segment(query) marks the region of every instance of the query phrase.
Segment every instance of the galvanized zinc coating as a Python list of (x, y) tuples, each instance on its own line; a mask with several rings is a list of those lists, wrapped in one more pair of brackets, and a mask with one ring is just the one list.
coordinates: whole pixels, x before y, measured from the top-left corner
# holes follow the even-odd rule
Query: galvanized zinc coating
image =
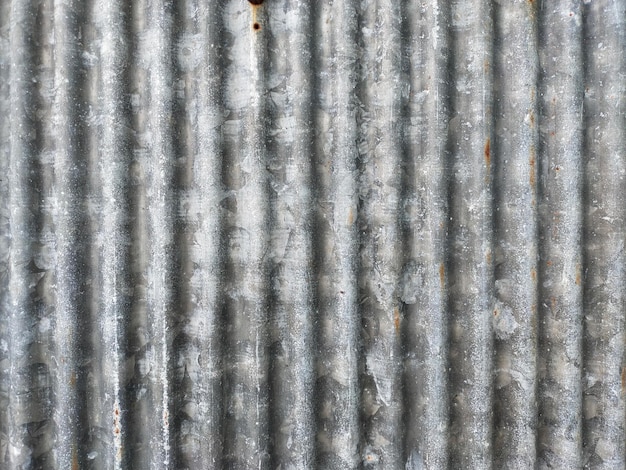
[(349, 469), (353, 468), (418, 469), (626, 468), (625, 259), (626, 213), (626, 1), (622, 0), (322, 0), (0, 0), (0, 468), (13, 469)]

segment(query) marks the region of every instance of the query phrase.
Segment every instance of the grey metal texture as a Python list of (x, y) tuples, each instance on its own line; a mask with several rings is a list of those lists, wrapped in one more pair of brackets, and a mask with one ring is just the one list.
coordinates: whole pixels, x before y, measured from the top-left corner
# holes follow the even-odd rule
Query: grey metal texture
[(248, 0), (0, 0), (0, 469), (405, 469), (626, 469), (626, 179), (626, 0), (266, 0), (254, 6)]

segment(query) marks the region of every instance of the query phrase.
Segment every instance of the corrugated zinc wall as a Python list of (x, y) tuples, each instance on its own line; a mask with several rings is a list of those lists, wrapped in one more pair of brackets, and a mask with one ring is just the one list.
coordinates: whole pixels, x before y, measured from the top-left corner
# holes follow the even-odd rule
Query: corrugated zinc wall
[(626, 0), (266, 0), (255, 6), (246, 0), (0, 0), (0, 468), (5, 469), (446, 469), (623, 469), (626, 465), (625, 357), (626, 227)]

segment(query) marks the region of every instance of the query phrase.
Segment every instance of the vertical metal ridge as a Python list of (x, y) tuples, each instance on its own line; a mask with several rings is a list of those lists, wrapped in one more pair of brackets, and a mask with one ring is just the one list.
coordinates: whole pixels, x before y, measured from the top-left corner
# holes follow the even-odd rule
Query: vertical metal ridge
[(92, 14), (99, 31), (100, 94), (97, 106), (99, 149), (98, 155), (100, 180), (96, 190), (101, 212), (99, 220), (98, 266), (101, 277), (97, 300), (98, 322), (97, 330), (102, 339), (102, 354), (99, 358), (101, 381), (98, 387), (99, 416), (93, 416), (98, 422), (105, 445), (101, 451), (104, 455), (99, 456), (104, 467), (118, 469), (127, 464), (126, 445), (132, 442), (133, 436), (129, 434), (129, 427), (127, 411), (129, 404), (123, 390), (127, 376), (124, 345), (128, 316), (132, 307), (131, 236), (131, 222), (132, 199), (130, 173), (132, 167), (131, 110), (128, 104), (128, 80), (131, 46), (129, 37), (131, 16), (131, 6), (124, 1), (94, 2)]
[(0, 176), (0, 222), (0, 465), (9, 467), (10, 399), (11, 357), (9, 348), (11, 332), (10, 327), (11, 303), (9, 288), (9, 281), (11, 266), (11, 207), (10, 202), (11, 140), (12, 120), (5, 117), (11, 116), (11, 44), (11, 3), (7, 1), (0, 1)]
[(129, 76), (134, 89), (128, 91), (131, 97), (134, 146), (130, 168), (129, 187), (132, 199), (129, 203), (131, 227), (131, 281), (132, 297), (129, 318), (125, 319), (125, 371), (123, 396), (126, 403), (128, 429), (124, 447), (125, 461), (132, 468), (155, 468), (160, 465), (168, 466), (170, 461), (170, 408), (169, 397), (170, 357), (170, 325), (173, 307), (173, 290), (171, 281), (174, 277), (174, 216), (178, 208), (174, 184), (175, 157), (172, 140), (172, 60), (170, 47), (172, 36), (172, 8), (169, 2), (138, 2), (133, 2), (130, 12), (130, 57)]
[(173, 84), (175, 92), (175, 107), (174, 111), (176, 156), (180, 163), (177, 172), (179, 215), (175, 227), (179, 270), (176, 296), (177, 302), (172, 311), (171, 340), (172, 351), (170, 380), (172, 409), (172, 466), (200, 470), (219, 467), (222, 461), (223, 434), (222, 381), (223, 352), (222, 348), (223, 320), (220, 310), (220, 291), (223, 287), (223, 257), (221, 239), (223, 220), (222, 212), (228, 210), (231, 198), (222, 192), (223, 150), (222, 130), (225, 114), (223, 103), (223, 53), (223, 4), (210, 5), (194, 0), (176, 2), (175, 14), (176, 36), (173, 44), (176, 64)]
[(537, 83), (538, 72), (537, 7), (534, 2), (525, 0), (505, 5), (495, 5), (494, 95), (497, 99), (494, 104), (495, 128), (492, 148), (494, 165), (494, 289), (495, 303), (493, 313), (494, 351), (494, 406), (493, 467), (498, 469), (535, 467), (536, 417), (537, 286), (537, 150), (538, 146)]
[(470, 2), (452, 2), (450, 17), (451, 76), (450, 117), (448, 132), (449, 166), (449, 195), (450, 213), (448, 243), (448, 312), (450, 428), (450, 467), (491, 468), (492, 342), (491, 316), (493, 311), (492, 194), (492, 52), (493, 32), (491, 3), (480, 1)]
[(82, 16), (84, 21), (79, 25), (81, 64), (84, 68), (80, 92), (75, 93), (74, 99), (81, 104), (84, 110), (80, 117), (82, 124), (80, 139), (81, 153), (85, 166), (85, 178), (82, 183), (85, 196), (82, 202), (87, 217), (86, 226), (87, 234), (85, 260), (85, 288), (81, 293), (86, 306), (81, 313), (82, 330), (76, 332), (76, 344), (80, 365), (76, 378), (76, 387), (81, 399), (81, 414), (84, 420), (83, 433), (79, 441), (78, 465), (87, 465), (93, 469), (110, 468), (112, 460), (107, 460), (107, 453), (111, 447), (112, 421), (103, 422), (103, 379), (101, 359), (104, 353), (99, 317), (100, 310), (102, 277), (99, 267), (100, 251), (101, 244), (99, 236), (101, 202), (100, 187), (101, 172), (99, 167), (101, 116), (98, 101), (101, 82), (101, 63), (99, 51), (100, 39), (100, 25), (95, 22), (96, 7), (94, 1), (87, 1), (82, 4)]
[(52, 184), (50, 119), (52, 108), (53, 67), (52, 63), (51, 2), (13, 2), (10, 14), (11, 27), (10, 112), (11, 137), (8, 177), (10, 181), (9, 203), (11, 212), (10, 229), (11, 246), (8, 291), (10, 300), (9, 325), (9, 423), (8, 466), (54, 466), (55, 429), (53, 417), (55, 402), (54, 378), (56, 374), (56, 365), (53, 358), (55, 348), (53, 331), (55, 326), (54, 292), (50, 290), (54, 284), (55, 242), (51, 219), (53, 208), (50, 189)]
[(407, 469), (426, 468), (447, 468), (448, 462), (447, 298), (446, 243), (448, 220), (446, 143), (449, 117), (449, 82), (448, 71), (449, 39), (448, 29), (449, 7), (448, 2), (433, 2), (425, 4), (415, 1), (405, 6), (407, 42), (409, 93), (405, 128), (404, 192), (401, 211), (404, 233), (404, 263), (401, 284), (401, 299), (405, 309), (402, 328), (404, 356), (403, 380), (405, 407), (405, 432), (404, 441)]
[(224, 186), (232, 200), (231, 210), (225, 214), (226, 269), (224, 289), (226, 341), (224, 353), (224, 465), (228, 467), (262, 468), (267, 466), (269, 457), (268, 420), (268, 280), (268, 252), (270, 248), (268, 232), (268, 206), (266, 128), (267, 123), (265, 98), (267, 93), (266, 73), (267, 55), (266, 44), (267, 14), (265, 6), (256, 6), (243, 2), (228, 2), (224, 7), (224, 26), (229, 45), (229, 63), (225, 70), (225, 107), (228, 115), (224, 124)]
[(401, 416), (403, 409), (401, 386), (401, 326), (402, 321), (397, 288), (400, 275), (401, 234), (398, 223), (401, 187), (401, 133), (403, 102), (406, 91), (401, 80), (402, 62), (402, 10), (398, 2), (368, 1), (361, 3), (360, 44), (361, 50), (359, 96), (360, 100), (359, 155), (359, 201), (357, 224), (360, 236), (358, 287), (359, 291), (359, 316), (361, 320), (361, 363), (360, 367), (361, 419), (361, 455), (363, 468), (399, 468), (404, 461), (401, 437), (403, 433)]
[(581, 3), (566, 0), (543, 5), (539, 10), (539, 40), (544, 46), (540, 51), (540, 180), (539, 220), (541, 225), (539, 277), (540, 287), (538, 365), (538, 465), (578, 469), (581, 465), (582, 349), (582, 217), (582, 71), (582, 7)]
[(317, 181), (315, 199), (315, 248), (318, 321), (315, 336), (316, 385), (315, 389), (317, 426), (316, 457), (318, 468), (358, 468), (359, 418), (358, 373), (357, 369), (359, 324), (356, 256), (358, 252), (357, 221), (358, 188), (354, 174), (358, 156), (355, 88), (358, 80), (357, 12), (354, 4), (347, 2), (322, 3), (315, 6), (314, 55), (316, 88), (314, 126), (318, 131), (314, 141), (315, 177)]
[(85, 85), (78, 29), (85, 19), (83, 10), (74, 2), (63, 5), (54, 5), (54, 42), (65, 46), (55, 54), (54, 86), (56, 90), (53, 115), (50, 122), (54, 129), (55, 141), (54, 148), (54, 199), (55, 203), (54, 222), (56, 237), (56, 320), (55, 325), (56, 347), (55, 356), (58, 361), (58, 369), (55, 378), (56, 402), (54, 419), (57, 431), (56, 464), (62, 468), (75, 468), (87, 465), (87, 454), (91, 451), (85, 445), (84, 435), (86, 427), (85, 402), (89, 399), (84, 389), (85, 375), (81, 365), (90, 358), (81, 346), (82, 342), (80, 335), (88, 331), (89, 287), (89, 245), (91, 241), (88, 212), (86, 206), (88, 161), (83, 158), (85, 125), (83, 119), (85, 111), (80, 89)]
[(626, 213), (620, 196), (626, 194), (626, 186), (624, 181), (626, 150), (626, 83), (626, 7), (610, 0), (585, 4), (582, 11), (584, 38), (584, 163), (584, 181), (583, 218), (584, 222), (583, 309), (584, 316), (582, 389), (583, 465), (587, 468), (625, 468), (626, 449), (624, 396), (626, 392), (624, 299), (625, 275), (624, 237), (626, 230)]
[(270, 270), (271, 276), (269, 333), (270, 363), (270, 412), (271, 468), (313, 468), (315, 456), (315, 424), (313, 418), (313, 361), (309, 353), (312, 349), (314, 310), (312, 282), (314, 278), (312, 203), (313, 164), (310, 160), (312, 145), (312, 94), (311, 7), (306, 0), (286, 0), (272, 9), (265, 24), (259, 23), (268, 36), (267, 50), (285, 51), (270, 55), (267, 83), (268, 92), (267, 153), (270, 199)]

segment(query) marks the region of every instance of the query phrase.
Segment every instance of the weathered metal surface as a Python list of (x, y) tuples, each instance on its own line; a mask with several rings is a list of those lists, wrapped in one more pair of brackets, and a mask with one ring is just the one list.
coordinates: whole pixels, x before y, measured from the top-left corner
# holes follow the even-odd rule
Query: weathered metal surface
[(626, 0), (307, 1), (303, 0), (0, 0), (0, 469), (108, 469), (257, 469), (626, 468), (625, 348)]

